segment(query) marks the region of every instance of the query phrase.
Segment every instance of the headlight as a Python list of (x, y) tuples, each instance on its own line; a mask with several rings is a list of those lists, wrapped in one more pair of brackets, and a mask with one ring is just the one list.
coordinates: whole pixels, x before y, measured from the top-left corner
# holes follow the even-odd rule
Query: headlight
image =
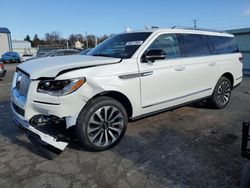
[(79, 88), (86, 82), (86, 78), (74, 78), (76, 79), (60, 80), (46, 80), (40, 81), (40, 83), (38, 85), (37, 91), (41, 93), (44, 93), (55, 96), (62, 96), (67, 95), (75, 91)]

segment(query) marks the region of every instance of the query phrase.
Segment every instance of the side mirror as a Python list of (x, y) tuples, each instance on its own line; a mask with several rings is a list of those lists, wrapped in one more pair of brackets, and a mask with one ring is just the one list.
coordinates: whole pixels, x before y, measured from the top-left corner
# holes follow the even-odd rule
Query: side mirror
[(143, 54), (142, 58), (142, 62), (149, 62), (147, 61), (155, 62), (153, 61), (158, 60), (165, 59), (166, 55), (166, 53), (161, 49), (152, 49), (147, 51)]

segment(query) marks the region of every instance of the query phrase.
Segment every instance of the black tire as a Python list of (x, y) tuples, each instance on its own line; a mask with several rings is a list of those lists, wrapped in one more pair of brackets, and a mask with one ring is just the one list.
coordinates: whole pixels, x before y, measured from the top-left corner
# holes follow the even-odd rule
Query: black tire
[(229, 79), (225, 77), (221, 77), (217, 83), (216, 87), (215, 88), (211, 97), (210, 96), (209, 102), (212, 106), (213, 107), (217, 109), (221, 109), (225, 108), (228, 104), (230, 100), (231, 96), (232, 84)]
[(120, 102), (109, 97), (102, 96), (97, 98), (96, 98), (89, 101), (79, 114), (76, 125), (76, 135), (79, 142), (82, 145), (88, 150), (93, 151), (101, 151), (109, 149), (118, 144), (124, 135), (126, 131), (128, 119), (126, 110)]

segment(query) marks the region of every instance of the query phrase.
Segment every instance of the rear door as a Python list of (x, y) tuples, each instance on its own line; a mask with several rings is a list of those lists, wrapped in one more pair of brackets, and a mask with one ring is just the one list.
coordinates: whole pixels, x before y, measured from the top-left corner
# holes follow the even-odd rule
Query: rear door
[(206, 40), (205, 36), (197, 34), (185, 34), (177, 34), (179, 44), (181, 53), (181, 60), (185, 66), (186, 71), (185, 78), (185, 82), (188, 86), (186, 93), (188, 95), (189, 100), (193, 100), (210, 95), (214, 86), (215, 81), (218, 77), (218, 65), (211, 55), (211, 53)]

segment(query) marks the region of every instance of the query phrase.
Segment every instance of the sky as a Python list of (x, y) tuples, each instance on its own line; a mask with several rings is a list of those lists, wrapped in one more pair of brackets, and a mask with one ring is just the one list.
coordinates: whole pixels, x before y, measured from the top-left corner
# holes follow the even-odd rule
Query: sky
[(123, 32), (125, 27), (129, 27), (134, 30), (143, 29), (147, 26), (158, 26), (161, 28), (173, 27), (174, 25), (193, 27), (193, 19), (197, 19), (197, 27), (222, 30), (247, 27), (250, 27), (250, 0), (0, 0), (0, 27), (6, 27), (11, 31), (12, 39), (22, 40), (28, 34), (32, 39), (35, 34), (38, 34), (39, 38), (44, 38), (45, 33), (56, 31), (60, 33), (62, 37), (66, 38), (71, 34), (76, 34), (80, 33), (85, 35), (85, 33), (92, 34), (99, 36), (106, 34), (113, 34)]

